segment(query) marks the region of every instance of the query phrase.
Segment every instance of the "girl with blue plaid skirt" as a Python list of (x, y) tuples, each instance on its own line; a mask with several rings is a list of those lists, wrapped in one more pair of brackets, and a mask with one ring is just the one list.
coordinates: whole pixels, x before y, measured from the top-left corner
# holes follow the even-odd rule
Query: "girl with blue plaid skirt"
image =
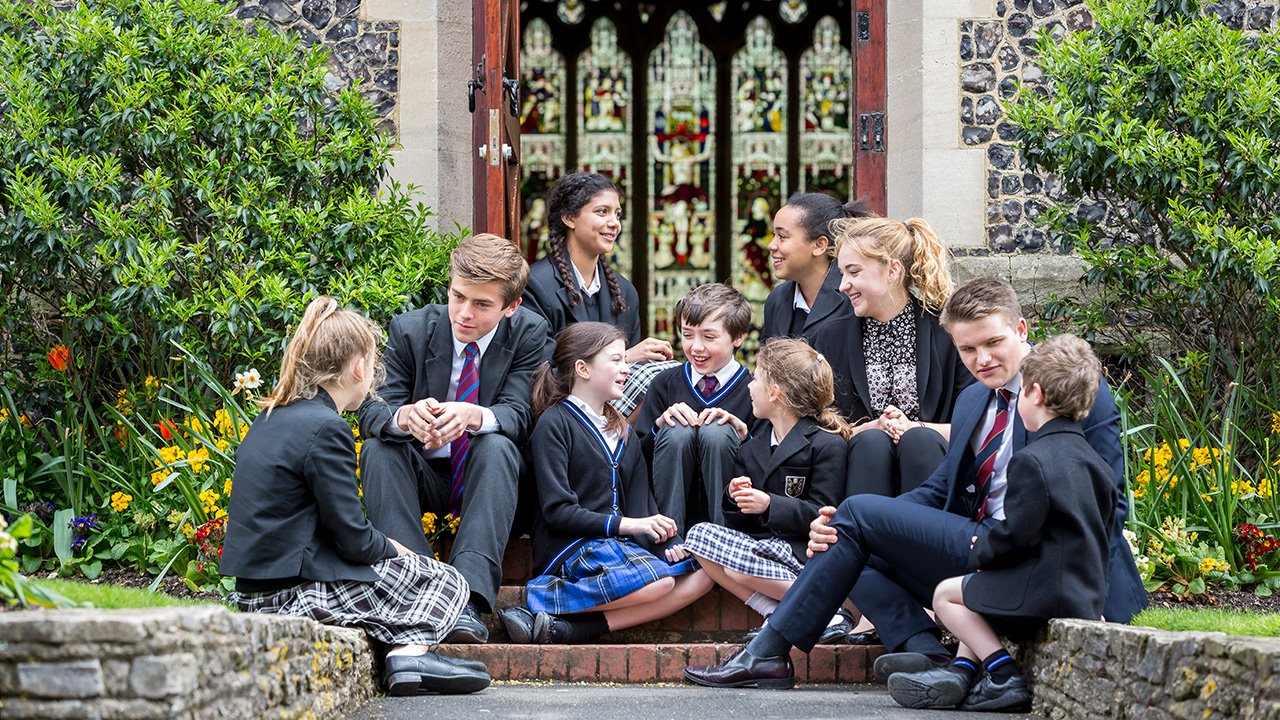
[(620, 413), (608, 403), (621, 396), (628, 374), (623, 333), (610, 324), (580, 321), (558, 332), (552, 361), (538, 370), (532, 398), (538, 420), (531, 439), (532, 461), (541, 509), (534, 535), (534, 561), (543, 571), (526, 585), (526, 607), (506, 608), (498, 612), (513, 643), (581, 643), (607, 632), (663, 618), (694, 602), (711, 588), (712, 582), (679, 546), (675, 521), (658, 513), (640, 443)]
[[(749, 388), (753, 414), (769, 424), (740, 449), (734, 474), (721, 498), (725, 524), (700, 523), (691, 528), (683, 548), (694, 556), (706, 573), (716, 582), (765, 616), (773, 610), (803, 568), (810, 524), (822, 506), (838, 504), (844, 498), (847, 446), (851, 428), (831, 406), (834, 398), (832, 368), (804, 339), (774, 338), (766, 342), (757, 356), (757, 367)], [(842, 638), (849, 628), (847, 619), (838, 613), (829, 624), (832, 636)]]

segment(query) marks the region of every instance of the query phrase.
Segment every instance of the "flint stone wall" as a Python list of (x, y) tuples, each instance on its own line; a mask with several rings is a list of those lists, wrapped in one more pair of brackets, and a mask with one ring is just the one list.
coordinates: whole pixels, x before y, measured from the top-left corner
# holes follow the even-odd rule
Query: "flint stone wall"
[(355, 711), (374, 694), (374, 657), (363, 631), (326, 626), (306, 619), (231, 612), (219, 605), (141, 610), (91, 610), (0, 612), (0, 717), (9, 720), (72, 718), (340, 718)]

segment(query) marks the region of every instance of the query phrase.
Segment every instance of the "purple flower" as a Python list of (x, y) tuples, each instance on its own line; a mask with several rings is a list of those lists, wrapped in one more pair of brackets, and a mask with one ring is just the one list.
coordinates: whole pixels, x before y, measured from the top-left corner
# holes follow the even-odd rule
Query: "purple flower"
[(48, 524), (52, 519), (56, 509), (53, 503), (49, 502), (34, 502), (23, 506), (19, 509), (24, 513), (28, 513), (32, 514), (43, 523)]

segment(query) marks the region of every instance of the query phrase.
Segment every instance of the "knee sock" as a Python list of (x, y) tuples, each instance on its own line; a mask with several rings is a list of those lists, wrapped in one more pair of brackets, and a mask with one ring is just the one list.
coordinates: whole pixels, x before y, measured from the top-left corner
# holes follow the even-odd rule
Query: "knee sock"
[(971, 685), (978, 672), (978, 666), (972, 661), (967, 658), (962, 657), (958, 657), (953, 660), (949, 669), (964, 676)]
[(1018, 673), (1018, 665), (1003, 647), (983, 659), (983, 667), (994, 682), (1002, 684)]
[(766, 618), (778, 607), (779, 601), (760, 593), (756, 592), (745, 601), (747, 606), (761, 615)]
[(747, 650), (756, 657), (776, 657), (784, 655), (790, 652), (792, 645), (777, 631), (766, 622), (761, 631), (747, 646)]
[(556, 616), (568, 625), (568, 638), (570, 642), (576, 644), (588, 642), (608, 632), (609, 627), (603, 612), (586, 612), (574, 614)]
[(950, 659), (950, 655), (935, 634), (926, 630), (911, 636), (903, 643), (902, 651), (923, 654), (935, 658), (941, 658)]

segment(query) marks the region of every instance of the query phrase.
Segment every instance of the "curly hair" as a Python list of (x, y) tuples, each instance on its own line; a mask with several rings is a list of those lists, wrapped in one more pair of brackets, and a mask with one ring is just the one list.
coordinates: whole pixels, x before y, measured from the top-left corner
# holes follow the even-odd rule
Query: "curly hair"
[[(563, 218), (576, 216), (591, 199), (602, 192), (609, 191), (620, 195), (617, 188), (608, 178), (594, 173), (576, 172), (561, 177), (555, 182), (546, 195), (548, 214), (548, 233), (550, 244), (550, 258), (560, 281), (568, 292), (571, 306), (575, 307), (583, 300), (571, 270), (567, 244), (568, 228)], [(615, 316), (621, 315), (628, 310), (618, 283), (616, 274), (604, 257), (597, 259), (597, 267), (605, 279), (612, 302), (611, 309)]]

